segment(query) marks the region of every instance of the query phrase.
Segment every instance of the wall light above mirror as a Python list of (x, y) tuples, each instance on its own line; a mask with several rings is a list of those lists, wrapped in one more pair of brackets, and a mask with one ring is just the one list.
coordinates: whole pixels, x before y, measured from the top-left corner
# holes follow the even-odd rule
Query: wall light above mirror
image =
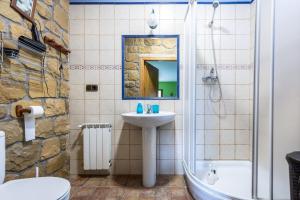
[(156, 99), (179, 99), (179, 35), (122, 35), (122, 99), (126, 100), (131, 99), (139, 99), (143, 100)]

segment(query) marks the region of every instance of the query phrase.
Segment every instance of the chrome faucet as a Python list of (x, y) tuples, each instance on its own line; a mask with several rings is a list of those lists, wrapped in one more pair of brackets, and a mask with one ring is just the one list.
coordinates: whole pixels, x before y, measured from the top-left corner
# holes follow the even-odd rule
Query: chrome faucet
[(152, 112), (152, 105), (148, 104), (145, 106), (145, 109), (147, 114), (151, 114)]

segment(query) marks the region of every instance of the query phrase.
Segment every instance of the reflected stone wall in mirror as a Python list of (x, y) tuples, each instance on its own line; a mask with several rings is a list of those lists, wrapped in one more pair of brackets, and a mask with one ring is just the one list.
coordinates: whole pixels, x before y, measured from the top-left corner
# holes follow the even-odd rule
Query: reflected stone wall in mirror
[(179, 35), (124, 35), (122, 39), (122, 93), (123, 99), (179, 99)]

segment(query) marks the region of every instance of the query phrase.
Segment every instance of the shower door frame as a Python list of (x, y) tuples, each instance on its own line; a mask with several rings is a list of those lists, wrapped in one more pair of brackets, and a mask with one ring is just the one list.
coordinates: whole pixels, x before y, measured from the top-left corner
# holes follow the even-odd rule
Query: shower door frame
[[(256, 0), (256, 10), (255, 33), (255, 47), (254, 80), (254, 87), (253, 128), (253, 137), (252, 160), (252, 199), (261, 199), (259, 189), (259, 183), (261, 182), (261, 178), (259, 178), (260, 171), (258, 167), (261, 159), (259, 155), (260, 142), (262, 138), (260, 134), (261, 128), (260, 123), (262, 123), (262, 120), (258, 117), (263, 114), (260, 113), (260, 109), (263, 105), (260, 105), (260, 97), (264, 91), (260, 91), (261, 88), (267, 86), (262, 86), (260, 82), (261, 76), (265, 75), (264, 72), (260, 73), (261, 67), (261, 63), (264, 58), (261, 58), (261, 45), (262, 47), (261, 41), (264, 35), (262, 35), (262, 17), (264, 16), (262, 13), (264, 8), (261, 1)], [(272, 2), (270, 6), (271, 13), (269, 17), (270, 17), (270, 30), (269, 36), (271, 39), (269, 50), (270, 62), (267, 68), (270, 75), (269, 79), (267, 83), (269, 92), (268, 93), (269, 98), (267, 100), (268, 104), (269, 104), (267, 112), (268, 116), (262, 116), (268, 120), (266, 120), (267, 126), (267, 135), (269, 142), (268, 144), (264, 144), (268, 150), (267, 154), (268, 158), (268, 178), (267, 176), (269, 187), (268, 185), (267, 199), (273, 199), (273, 153), (274, 149), (273, 145), (274, 119), (274, 59), (275, 37), (275, 0), (269, 0)]]
[[(186, 42), (185, 45), (185, 53), (188, 52), (188, 58), (184, 57), (185, 68), (183, 77), (189, 81), (184, 81), (184, 88), (183, 93), (184, 91), (183, 100), (183, 115), (188, 116), (188, 120), (184, 120), (184, 132), (189, 133), (188, 141), (185, 141), (185, 136), (184, 139), (183, 144), (188, 146), (190, 148), (183, 148), (184, 154), (183, 152), (184, 158), (184, 164), (194, 173), (196, 168), (195, 153), (195, 147), (192, 142), (196, 139), (195, 129), (196, 120), (195, 116), (196, 116), (195, 110), (196, 106), (196, 89), (195, 85), (196, 81), (196, 74), (194, 73), (196, 70), (196, 41), (195, 43), (196, 37), (196, 20), (197, 0), (189, 0), (184, 22), (186, 22), (187, 18), (190, 17), (189, 30), (191, 34), (191, 37), (186, 37), (186, 29), (184, 30), (185, 42), (189, 41), (190, 46), (186, 50)], [(186, 151), (188, 151), (188, 160), (185, 160)], [(188, 98), (187, 102), (184, 98)], [(185, 143), (188, 142), (188, 145)]]
[(259, 70), (258, 65), (259, 67), (260, 53), (259, 43), (260, 39), (260, 19), (259, 21), (260, 13), (260, 7), (257, 2), (256, 5), (256, 10), (255, 29), (256, 27), (255, 34), (255, 38), (254, 69), (254, 87), (253, 96), (254, 94), (253, 101), (253, 126), (252, 151), (252, 187), (251, 194), (253, 199), (257, 199), (258, 196), (257, 191), (258, 172), (258, 132), (259, 128), (258, 123), (259, 99)]

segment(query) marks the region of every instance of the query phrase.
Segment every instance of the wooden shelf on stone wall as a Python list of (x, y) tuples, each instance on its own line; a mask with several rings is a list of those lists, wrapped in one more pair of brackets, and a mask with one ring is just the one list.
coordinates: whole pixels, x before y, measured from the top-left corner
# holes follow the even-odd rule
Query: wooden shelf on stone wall
[(67, 54), (71, 53), (71, 51), (63, 46), (59, 44), (53, 39), (50, 38), (46, 36), (45, 35), (44, 40), (45, 44), (47, 44), (52, 47), (59, 51), (60, 52), (66, 55), (69, 55)]

